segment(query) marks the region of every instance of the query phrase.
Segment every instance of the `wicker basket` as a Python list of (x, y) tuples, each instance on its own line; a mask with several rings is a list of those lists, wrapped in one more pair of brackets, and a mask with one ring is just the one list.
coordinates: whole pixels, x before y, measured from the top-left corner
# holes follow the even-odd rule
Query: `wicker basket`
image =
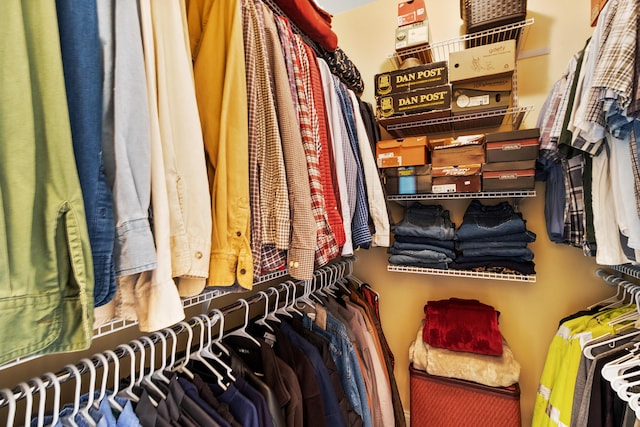
[(526, 0), (460, 0), (460, 13), (465, 25), (467, 34), (473, 33), (508, 24), (524, 20), (527, 12), (527, 4)]

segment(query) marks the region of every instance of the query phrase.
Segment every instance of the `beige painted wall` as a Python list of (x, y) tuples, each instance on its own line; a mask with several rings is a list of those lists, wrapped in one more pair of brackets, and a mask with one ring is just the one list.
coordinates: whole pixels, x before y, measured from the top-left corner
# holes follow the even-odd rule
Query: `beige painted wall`
[[(500, 327), (522, 367), (520, 385), (522, 390), (521, 403), (524, 426), (530, 425), (536, 389), (546, 356), (547, 348), (561, 318), (614, 293), (595, 273), (597, 266), (592, 259), (584, 257), (578, 249), (551, 243), (546, 234), (544, 219), (544, 184), (537, 183), (537, 197), (522, 200), (520, 206), (529, 228), (539, 237), (531, 247), (536, 255), (537, 283), (497, 281), (386, 272), (388, 256), (383, 248), (357, 252), (356, 274), (373, 285), (381, 294), (381, 315), (385, 332), (396, 358), (396, 377), (405, 409), (409, 409), (408, 349), (423, 316), (423, 306), (427, 301), (452, 297), (473, 298), (492, 305), (501, 312)], [(589, 0), (554, 1), (550, 0), (528, 0), (528, 17), (534, 17), (535, 23), (529, 28), (522, 51), (529, 51), (548, 48), (548, 54), (520, 60), (518, 67), (519, 105), (534, 105), (534, 110), (525, 117), (524, 127), (534, 127), (541, 106), (556, 79), (560, 76), (572, 54), (581, 49), (592, 31), (588, 21)], [(359, 68), (366, 85), (364, 99), (373, 103), (373, 75), (392, 67), (388, 57), (393, 51), (397, 1), (379, 0), (334, 17), (334, 28), (339, 37), (339, 44)], [(458, 37), (462, 28), (457, 1), (425, 0), (434, 42)], [(468, 200), (443, 202), (459, 225)], [(392, 202), (395, 220), (401, 219), (402, 207)]]

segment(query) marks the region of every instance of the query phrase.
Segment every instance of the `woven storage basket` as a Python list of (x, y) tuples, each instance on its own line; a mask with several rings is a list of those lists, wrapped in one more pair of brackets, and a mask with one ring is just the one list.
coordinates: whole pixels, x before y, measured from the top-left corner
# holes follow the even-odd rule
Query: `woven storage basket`
[(465, 23), (467, 34), (473, 33), (504, 25), (524, 20), (527, 12), (527, 4), (526, 0), (460, 0), (460, 11), (461, 17)]
[(520, 390), (518, 384), (507, 388), (491, 387), (468, 381), (430, 375), (423, 371), (417, 370), (410, 366), (410, 423), (412, 427), (520, 427), (521, 423), (520, 402)]

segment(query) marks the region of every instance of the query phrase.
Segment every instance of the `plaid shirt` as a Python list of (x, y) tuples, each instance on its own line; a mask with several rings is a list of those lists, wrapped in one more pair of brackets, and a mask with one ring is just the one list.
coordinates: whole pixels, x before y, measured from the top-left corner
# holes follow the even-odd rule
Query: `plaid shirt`
[(335, 257), (339, 256), (340, 252), (334, 233), (329, 224), (325, 203), (320, 166), (319, 164), (317, 140), (318, 128), (317, 116), (311, 113), (314, 107), (312, 103), (313, 97), (309, 73), (309, 65), (305, 50), (300, 41), (294, 37), (292, 40), (293, 44), (290, 48), (292, 54), (298, 100), (300, 128), (303, 144), (305, 151), (309, 173), (312, 202), (312, 210), (316, 221), (317, 231), (316, 266), (323, 266)]
[(583, 173), (584, 169), (584, 162), (583, 155), (577, 155), (562, 162), (565, 181), (565, 189), (567, 198), (567, 202), (565, 206), (565, 225), (564, 238), (567, 243), (575, 247), (583, 248), (585, 241), (585, 224), (584, 201)]

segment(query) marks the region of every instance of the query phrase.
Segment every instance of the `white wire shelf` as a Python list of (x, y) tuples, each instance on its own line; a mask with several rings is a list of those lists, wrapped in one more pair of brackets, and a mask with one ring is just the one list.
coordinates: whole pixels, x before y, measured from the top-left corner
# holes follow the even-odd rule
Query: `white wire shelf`
[(495, 280), (529, 282), (536, 282), (536, 276), (534, 275), (506, 274), (483, 272), (479, 272), (464, 270), (457, 270), (447, 269), (449, 270), (426, 268), (392, 264), (388, 264), (387, 271), (394, 272), (400, 272), (417, 274), (449, 276)]
[(616, 271), (629, 276), (634, 277), (632, 278), (640, 279), (640, 265), (632, 264), (624, 264), (620, 265), (612, 265), (608, 267)]
[[(100, 338), (123, 330), (138, 325), (138, 320), (119, 319), (115, 319), (105, 323), (94, 329), (93, 339)], [(230, 292), (219, 289), (206, 289), (200, 294), (182, 299), (183, 307), (188, 308), (201, 304), (208, 303), (213, 300), (222, 296), (230, 293)], [(265, 283), (288, 275), (288, 270), (284, 270), (266, 274), (259, 277), (254, 281), (254, 285)], [(36, 359), (44, 355), (34, 355), (15, 359), (0, 366), (0, 370), (7, 369)]]
[(536, 190), (523, 190), (521, 191), (488, 192), (462, 193), (426, 193), (406, 195), (388, 195), (386, 200), (393, 201), (412, 201), (429, 200), (452, 199), (490, 198), (513, 198), (536, 197)]
[(459, 51), (469, 47), (499, 42), (512, 39), (516, 39), (516, 47), (518, 52), (526, 38), (527, 28), (534, 23), (534, 18), (530, 18), (525, 20), (475, 33), (469, 34), (423, 46), (419, 46), (394, 53), (388, 57), (395, 67), (399, 68), (403, 60), (408, 57), (425, 57), (434, 62), (441, 61), (447, 61), (450, 52)]

